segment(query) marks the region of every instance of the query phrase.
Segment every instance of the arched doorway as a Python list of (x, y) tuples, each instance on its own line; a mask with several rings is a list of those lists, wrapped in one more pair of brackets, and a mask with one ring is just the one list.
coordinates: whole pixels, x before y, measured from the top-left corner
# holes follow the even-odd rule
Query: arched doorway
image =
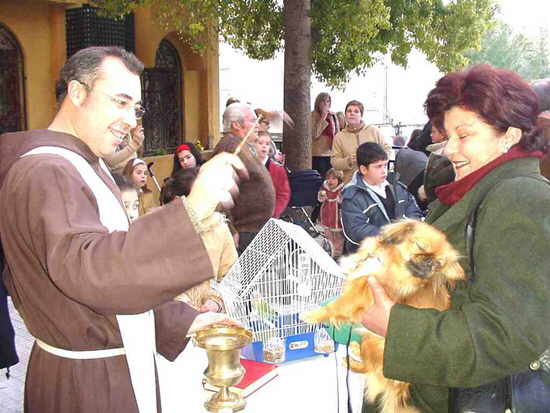
[(154, 68), (145, 69), (143, 75), (143, 102), (147, 111), (144, 117), (143, 122), (146, 137), (144, 149), (145, 155), (151, 155), (163, 150), (171, 153), (182, 142), (184, 134), (183, 114), (183, 99), (182, 68), (178, 51), (169, 40), (163, 39), (160, 43), (156, 55)]
[(25, 97), (24, 84), (23, 55), (19, 43), (11, 31), (4, 25), (0, 22), (0, 132), (12, 132), (26, 129)]

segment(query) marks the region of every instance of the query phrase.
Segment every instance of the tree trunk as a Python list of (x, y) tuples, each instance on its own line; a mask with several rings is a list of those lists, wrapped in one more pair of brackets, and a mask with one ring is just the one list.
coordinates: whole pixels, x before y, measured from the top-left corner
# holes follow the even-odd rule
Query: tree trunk
[(284, 0), (284, 10), (283, 15), (285, 48), (284, 63), (284, 110), (291, 116), (295, 123), (293, 128), (285, 125), (283, 131), (283, 151), (286, 155), (286, 164), (291, 170), (306, 169), (311, 168), (310, 109), (311, 45), (310, 0)]

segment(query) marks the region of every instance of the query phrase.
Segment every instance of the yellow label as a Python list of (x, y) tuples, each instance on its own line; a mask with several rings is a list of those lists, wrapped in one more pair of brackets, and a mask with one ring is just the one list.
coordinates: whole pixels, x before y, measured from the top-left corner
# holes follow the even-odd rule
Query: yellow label
[(308, 347), (308, 341), (306, 340), (302, 341), (298, 341), (290, 343), (289, 344), (289, 349), (292, 350), (296, 350), (303, 349)]

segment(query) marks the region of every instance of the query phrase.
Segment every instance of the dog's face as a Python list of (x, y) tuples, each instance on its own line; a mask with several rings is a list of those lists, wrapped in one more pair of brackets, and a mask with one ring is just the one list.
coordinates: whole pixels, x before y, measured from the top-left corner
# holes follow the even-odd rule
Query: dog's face
[[(351, 279), (365, 275), (376, 274), (378, 280), (397, 296), (407, 296), (430, 284), (436, 291), (444, 287), (446, 283), (453, 285), (456, 280), (464, 279), (464, 273), (459, 263), (459, 256), (455, 249), (451, 246), (442, 232), (423, 222), (411, 220), (404, 220), (385, 226), (377, 237), (371, 237), (364, 240), (356, 254), (349, 256), (343, 264), (347, 269)], [(377, 260), (379, 268), (375, 269), (373, 265), (373, 257)]]

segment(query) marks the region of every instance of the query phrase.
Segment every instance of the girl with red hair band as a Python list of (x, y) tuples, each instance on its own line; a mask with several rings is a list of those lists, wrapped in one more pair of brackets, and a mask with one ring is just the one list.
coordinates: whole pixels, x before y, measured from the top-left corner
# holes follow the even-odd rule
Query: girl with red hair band
[[(469, 281), (460, 282), (451, 292), (451, 308), (445, 311), (415, 308), (393, 302), (374, 278), (369, 280), (376, 303), (363, 315), (363, 324), (372, 332), (385, 337), (384, 374), (387, 378), (411, 383), (411, 403), (421, 412), (547, 412), (550, 405), (550, 329), (546, 327), (550, 318), (550, 255), (547, 250), (550, 243), (550, 184), (540, 174), (539, 159), (548, 152), (548, 142), (536, 125), (539, 108), (536, 95), (529, 85), (515, 73), (483, 64), (458, 72), (449, 73), (438, 81), (425, 102), (427, 114), (437, 128), (445, 131), (448, 138), (444, 151), (454, 170), (455, 180), (435, 188), (437, 199), (430, 204), (426, 221), (442, 231), (463, 258), (463, 266)], [(364, 412), (379, 411), (377, 400), (365, 400)]]
[(201, 155), (199, 150), (197, 149), (195, 145), (189, 142), (184, 142), (176, 148), (173, 159), (173, 169), (171, 175), (174, 175), (174, 173), (181, 169), (185, 169), (189, 168), (200, 167), (204, 162)]

